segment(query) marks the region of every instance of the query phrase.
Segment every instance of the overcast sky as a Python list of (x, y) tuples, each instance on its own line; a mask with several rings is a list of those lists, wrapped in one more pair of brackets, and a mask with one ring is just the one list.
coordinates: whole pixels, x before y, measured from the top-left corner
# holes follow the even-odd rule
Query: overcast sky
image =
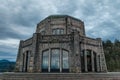
[(95, 38), (100, 37), (104, 40), (108, 39), (112, 40), (116, 39), (115, 38), (120, 40), (120, 0), (0, 0), (0, 59), (7, 59), (15, 62), (18, 48), (18, 45), (20, 40), (24, 40), (32, 36), (32, 35), (35, 31), (37, 23), (39, 23), (41, 20), (50, 15), (57, 14), (64, 14), (72, 16), (82, 20), (85, 24), (85, 27), (87, 36)]

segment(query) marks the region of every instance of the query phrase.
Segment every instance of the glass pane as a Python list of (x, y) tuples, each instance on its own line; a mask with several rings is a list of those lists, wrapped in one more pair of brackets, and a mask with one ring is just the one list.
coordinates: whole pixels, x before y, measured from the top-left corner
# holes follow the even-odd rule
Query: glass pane
[(60, 34), (63, 34), (64, 32), (64, 30), (62, 28)]
[(49, 51), (47, 50), (48, 51), (44, 51), (42, 57), (42, 69), (48, 69), (48, 65), (49, 55)]
[(68, 69), (69, 68), (68, 59), (68, 51), (63, 50), (63, 66), (62, 64), (63, 69)]
[(57, 29), (57, 34), (60, 34), (60, 29)]
[(60, 53), (59, 49), (54, 49), (52, 50), (51, 63), (51, 69), (59, 69), (59, 61), (60, 63), (59, 58), (59, 54), (60, 56), (59, 51)]
[(52, 34), (56, 34), (56, 30), (54, 28), (52, 31)]

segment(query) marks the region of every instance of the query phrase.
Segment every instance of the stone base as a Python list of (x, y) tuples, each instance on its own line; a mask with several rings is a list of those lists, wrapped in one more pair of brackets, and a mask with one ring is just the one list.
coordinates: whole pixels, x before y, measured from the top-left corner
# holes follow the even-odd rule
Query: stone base
[(1, 79), (0, 80), (120, 80), (120, 72), (111, 72), (107, 73), (3, 73)]

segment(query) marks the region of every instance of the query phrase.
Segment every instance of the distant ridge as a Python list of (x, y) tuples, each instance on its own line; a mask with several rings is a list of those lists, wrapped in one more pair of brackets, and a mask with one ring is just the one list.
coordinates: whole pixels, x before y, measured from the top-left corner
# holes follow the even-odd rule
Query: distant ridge
[(12, 62), (8, 60), (4, 59), (2, 60), (0, 60), (0, 72), (10, 72), (14, 71), (15, 63), (16, 62)]

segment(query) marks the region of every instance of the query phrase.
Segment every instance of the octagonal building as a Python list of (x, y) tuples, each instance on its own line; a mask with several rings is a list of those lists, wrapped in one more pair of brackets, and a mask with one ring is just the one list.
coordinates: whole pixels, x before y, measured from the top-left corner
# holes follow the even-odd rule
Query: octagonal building
[(92, 38), (86, 37), (85, 32), (84, 22), (80, 20), (70, 16), (66, 15), (51, 15), (46, 18), (39, 23), (37, 25), (36, 31), (31, 38), (30, 38), (26, 40), (22, 40), (20, 41), (18, 53), (16, 63), (16, 69), (14, 69), (18, 72), (37, 72), (41, 73), (45, 72), (66, 73), (73, 73), (92, 72), (106, 72), (107, 70), (104, 54), (102, 43), (101, 39), (99, 38), (94, 39)]

